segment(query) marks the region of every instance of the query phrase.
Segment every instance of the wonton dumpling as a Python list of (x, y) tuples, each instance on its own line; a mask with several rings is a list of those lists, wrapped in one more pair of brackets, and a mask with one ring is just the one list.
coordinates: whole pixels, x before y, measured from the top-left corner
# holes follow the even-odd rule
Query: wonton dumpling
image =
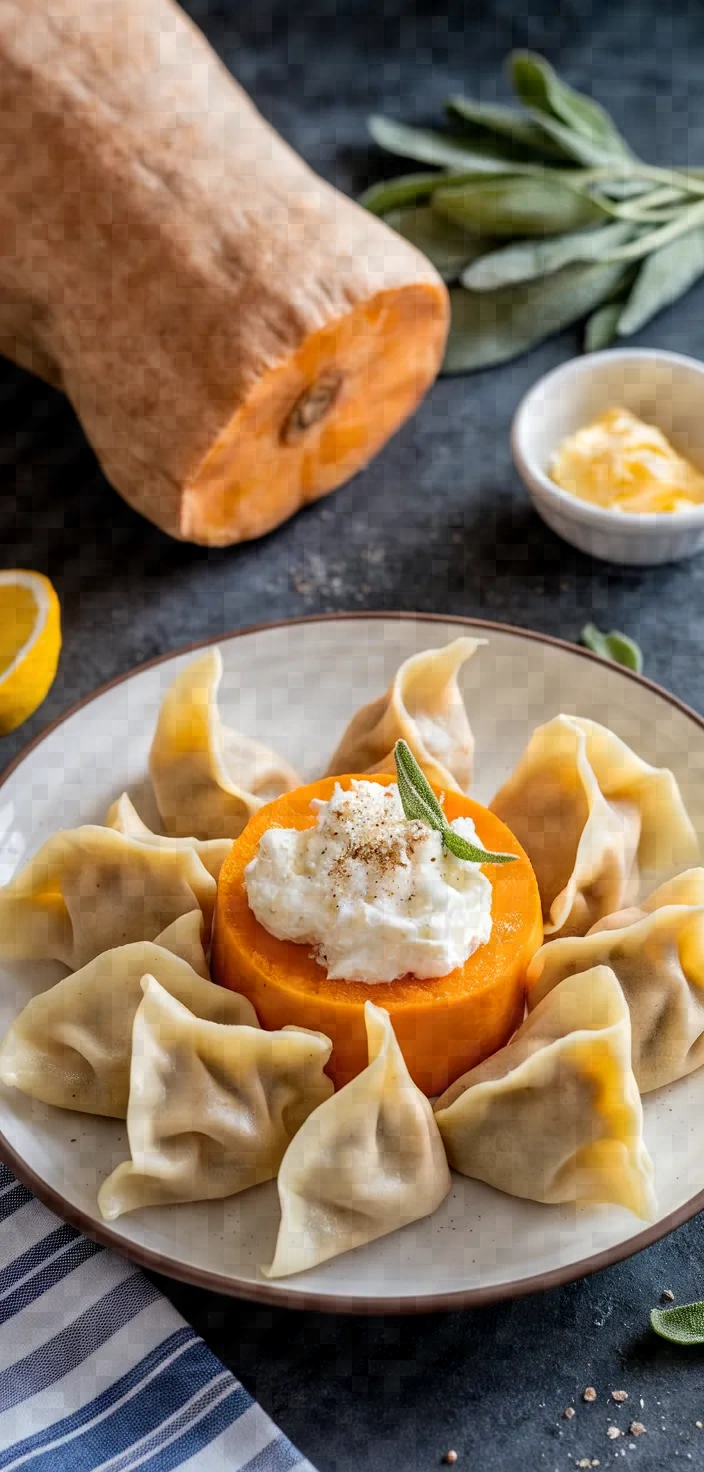
[[(142, 1000), (141, 980), (148, 971), (156, 975), (164, 988), (198, 1015), (214, 1022), (259, 1027), (253, 1007), (245, 997), (209, 981), (202, 944), (200, 911), (176, 921), (154, 942), (139, 942), (110, 950), (29, 1002), (11, 1026), (0, 1046), (0, 1080), (54, 1106), (121, 1118), (127, 1113), (133, 1020)], [(198, 962), (197, 971), (188, 960)]]
[(561, 715), (535, 730), (517, 768), (493, 799), (489, 808), (512, 830), (530, 858), (538, 881), (547, 935), (584, 935), (596, 921), (636, 900), (641, 875), (664, 876), (697, 858), (699, 845), (672, 772), (650, 766), (608, 729), (588, 719)]
[(654, 1215), (653, 1168), (642, 1138), (642, 1108), (630, 1061), (630, 1031), (628, 1011), (619, 985), (609, 968), (600, 965), (581, 980), (567, 979), (529, 1016), (508, 1045), (454, 1083), (435, 1104), (435, 1115), (451, 1165), (463, 1174), (481, 1180), (509, 1194), (546, 1203), (571, 1202), (620, 1204), (644, 1219)]
[(220, 650), (212, 649), (189, 664), (176, 678), (163, 698), (148, 763), (159, 810), (169, 835), (205, 839), (235, 838), (241, 833), (252, 814), (268, 801), (300, 785), (300, 779), (291, 767), (266, 746), (223, 726), (217, 704), (217, 693), (224, 670)]
[(278, 1185), (282, 1215), (273, 1264), (262, 1271), (269, 1277), (280, 1277), (312, 1267), (434, 1212), (450, 1189), (450, 1175), (442, 1143), (429, 1102), (410, 1078), (387, 1012), (367, 1000), (364, 1008), (370, 1065), (311, 1115), (290, 1145), (279, 1170)]
[(385, 694), (358, 711), (347, 728), (328, 768), (327, 776), (348, 773), (395, 773), (394, 748), (399, 739), (405, 740), (430, 783), (443, 789), (467, 791), (471, 783), (474, 740), (457, 680), (459, 669), (485, 641), (463, 636), (440, 649), (432, 649), (412, 656), (402, 663)]
[(202, 911), (195, 910), (177, 918), (152, 942), (188, 963), (200, 978), (210, 982), (211, 978), (207, 955), (207, 941), (205, 924)]
[[(535, 1007), (569, 976), (587, 998), (590, 968), (608, 965), (619, 980), (630, 1013), (633, 1071), (642, 1094), (671, 1082), (704, 1065), (704, 904), (701, 899), (704, 871), (695, 869), (662, 887), (636, 912), (626, 911), (592, 930), (587, 936), (558, 939), (539, 949), (530, 964), (527, 976), (529, 1009)], [(617, 929), (609, 922), (623, 922)], [(685, 897), (695, 897), (692, 905)]]
[(591, 927), (587, 934), (592, 935), (606, 930), (621, 929), (668, 905), (704, 906), (704, 868), (697, 867), (687, 870), (675, 876), (660, 886), (649, 896), (638, 903), (604, 917)]
[(221, 867), (231, 848), (231, 840), (227, 838), (207, 840), (201, 840), (190, 837), (178, 837), (158, 835), (148, 828), (138, 814), (127, 793), (123, 793), (110, 807), (104, 825), (149, 845), (178, 851), (189, 848), (194, 849), (203, 864), (213, 878), (217, 881)]
[(201, 909), (209, 937), (217, 885), (193, 848), (172, 849), (156, 846), (97, 825), (85, 825), (74, 830), (61, 831), (50, 838), (12, 881), (0, 890), (0, 960), (57, 960), (76, 971), (106, 950), (137, 941), (155, 939), (173, 920), (196, 909)]
[(100, 1189), (98, 1201), (103, 1216), (111, 1221), (124, 1212), (146, 1206), (226, 1197), (274, 1177), (290, 1141), (309, 1114), (333, 1092), (332, 1082), (323, 1071), (333, 1046), (324, 1035), (292, 1027), (273, 1032), (201, 1019), (166, 991), (152, 975), (143, 977), (144, 997), (134, 1022), (127, 1128), (132, 1159), (119, 1165)]

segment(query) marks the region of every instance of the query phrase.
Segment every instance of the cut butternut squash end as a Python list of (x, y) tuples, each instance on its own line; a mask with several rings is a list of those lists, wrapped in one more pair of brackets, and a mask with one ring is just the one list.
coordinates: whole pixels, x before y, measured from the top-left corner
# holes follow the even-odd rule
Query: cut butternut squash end
[(442, 360), (449, 318), (447, 293), (441, 283), (427, 281), (381, 292), (309, 337), (293, 355), (259, 379), (210, 450), (184, 491), (180, 535), (207, 545), (225, 545), (263, 535), (307, 503), (330, 492), (363, 468), (412, 412), (435, 378)]

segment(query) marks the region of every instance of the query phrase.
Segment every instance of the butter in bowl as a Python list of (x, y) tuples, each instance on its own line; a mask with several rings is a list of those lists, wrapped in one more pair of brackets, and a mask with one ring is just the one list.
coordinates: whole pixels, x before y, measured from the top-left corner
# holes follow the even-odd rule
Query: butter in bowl
[(513, 460), (543, 521), (567, 542), (599, 559), (626, 565), (651, 565), (684, 559), (704, 550), (704, 364), (685, 356), (658, 350), (621, 349), (602, 352), (568, 362), (538, 381), (521, 402), (512, 425)]

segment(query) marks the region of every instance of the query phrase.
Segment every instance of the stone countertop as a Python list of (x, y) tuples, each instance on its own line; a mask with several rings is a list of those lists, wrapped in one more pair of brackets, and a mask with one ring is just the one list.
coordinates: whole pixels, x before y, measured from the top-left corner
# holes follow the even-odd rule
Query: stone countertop
[[(257, 622), (346, 609), (427, 610), (505, 621), (575, 640), (586, 621), (627, 631), (644, 647), (646, 673), (704, 711), (704, 559), (653, 570), (623, 570), (598, 564), (566, 547), (539, 522), (511, 465), (507, 430), (519, 399), (535, 378), (576, 350), (577, 335), (565, 334), (504, 368), (438, 382), (414, 418), (361, 476), (260, 542), (223, 551), (176, 544), (135, 515), (106, 484), (65, 400), (9, 364), (0, 367), (1, 564), (39, 568), (51, 575), (62, 599), (65, 641), (59, 676), (45, 705), (22, 731), (0, 743), (0, 765), (77, 698), (131, 666), (186, 642)], [(681, 1301), (704, 1296), (702, 1224), (696, 1220), (636, 1258), (587, 1280), (535, 1297), (450, 1316), (369, 1320), (282, 1311), (218, 1298), (161, 1279), (170, 1297), (322, 1472), (426, 1472), (453, 1446), (459, 1472), (560, 1472), (585, 1458), (604, 1468), (619, 1461), (647, 1472), (687, 1465), (704, 1467), (704, 1393), (700, 1352), (677, 1350), (649, 1333), (648, 1313), (666, 1287)], [(447, 93), (459, 89), (505, 99), (500, 62), (514, 45), (543, 50), (576, 86), (595, 89), (643, 157), (662, 162), (704, 162), (704, 104), (700, 98), (704, 14), (694, 6), (626, 0), (621, 5), (536, 2), (529, 14), (513, 0), (496, 0), (490, 8), (435, 1), (259, 0), (242, 8), (232, 0), (191, 0), (189, 10), (269, 119), (318, 171), (352, 194), (395, 165), (367, 146), (364, 117), (372, 111), (432, 121)], [(633, 340), (699, 355), (704, 351), (704, 283)], [(614, 1443), (605, 1436), (609, 1418), (625, 1428), (636, 1417), (648, 1434)], [(630, 1400), (609, 1412), (609, 1391), (622, 1388)], [(599, 1392), (595, 1405), (584, 1405), (580, 1392), (591, 1383)]]

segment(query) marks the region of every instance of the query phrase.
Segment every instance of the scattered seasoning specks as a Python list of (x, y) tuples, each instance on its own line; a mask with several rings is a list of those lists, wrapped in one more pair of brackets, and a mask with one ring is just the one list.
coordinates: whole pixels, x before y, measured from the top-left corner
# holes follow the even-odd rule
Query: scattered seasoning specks
[(601, 1466), (598, 1458), (591, 1459), (586, 1457), (576, 1461), (575, 1465), (579, 1468), (582, 1469), (592, 1468)]
[(563, 1418), (568, 1420), (573, 1418), (575, 1415), (575, 1409), (571, 1406), (567, 1406), (562, 1414)]
[(635, 1437), (646, 1434), (646, 1429), (642, 1422), (636, 1421), (632, 1421), (629, 1427), (630, 1434)]
[(624, 1403), (628, 1398), (628, 1393), (624, 1390), (613, 1390), (611, 1393), (612, 1400), (617, 1403)]
[(698, 1420), (694, 1423), (697, 1429), (702, 1429), (703, 1425), (702, 1421)]
[(589, 1386), (583, 1391), (582, 1400), (588, 1403), (594, 1403), (597, 1399), (597, 1393), (595, 1387)]
[(607, 1428), (607, 1437), (613, 1440), (620, 1438), (623, 1433), (618, 1427), (612, 1425)]

